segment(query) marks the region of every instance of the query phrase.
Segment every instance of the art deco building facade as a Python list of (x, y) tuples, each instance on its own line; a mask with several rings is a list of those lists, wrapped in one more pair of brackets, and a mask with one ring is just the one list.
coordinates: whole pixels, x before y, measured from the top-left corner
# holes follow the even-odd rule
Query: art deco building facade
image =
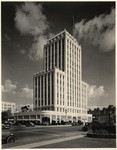
[(40, 112), (40, 121), (44, 121), (43, 120), (42, 118), (47, 117), (49, 118), (50, 122), (52, 122), (52, 120), (59, 121), (63, 120), (63, 121), (67, 120), (68, 121), (79, 121), (77, 120), (86, 121), (91, 121), (92, 117), (91, 115), (87, 114), (87, 92), (88, 84), (82, 81), (82, 51), (81, 47), (75, 39), (65, 30), (60, 33), (53, 37), (54, 38), (49, 39), (46, 45), (44, 45), (44, 63), (43, 61), (44, 68), (43, 72), (38, 73), (34, 74), (33, 81), (33, 87), (34, 91), (33, 95), (34, 95), (33, 99), (34, 111)]

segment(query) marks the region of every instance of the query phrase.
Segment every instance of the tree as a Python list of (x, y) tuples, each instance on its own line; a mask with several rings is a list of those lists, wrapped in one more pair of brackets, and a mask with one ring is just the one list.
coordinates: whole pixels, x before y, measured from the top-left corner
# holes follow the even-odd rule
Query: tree
[(11, 111), (9, 110), (5, 111), (3, 111), (2, 114), (2, 122), (4, 123), (5, 121), (9, 121), (8, 120), (12, 115), (11, 116)]
[(28, 106), (23, 106), (22, 108), (21, 106), (21, 111), (24, 112), (28, 112), (29, 110)]
[(21, 107), (21, 111), (24, 112), (28, 112), (33, 110), (30, 108), (30, 105), (25, 106)]

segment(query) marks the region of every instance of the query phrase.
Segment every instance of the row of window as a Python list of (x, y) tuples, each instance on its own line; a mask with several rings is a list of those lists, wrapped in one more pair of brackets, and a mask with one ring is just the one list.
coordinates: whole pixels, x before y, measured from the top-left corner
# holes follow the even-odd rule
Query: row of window
[[(76, 79), (76, 75), (76, 74), (75, 75), (74, 77), (74, 69), (75, 70), (75, 74), (76, 73), (76, 66), (75, 67), (76, 63), (76, 46), (75, 49), (75, 54), (74, 52), (74, 48), (72, 51), (72, 77), (71, 74), (71, 47), (70, 45), (70, 50), (69, 52), (69, 48), (68, 46), (67, 53), (67, 61), (68, 59), (67, 66), (67, 76), (68, 74), (67, 83), (68, 81), (67, 85), (68, 90), (69, 89), (69, 84), (70, 86), (70, 93), (69, 90), (67, 92), (67, 96), (68, 100), (67, 99), (68, 102), (67, 103), (69, 106), (69, 103), (71, 107), (71, 91), (73, 94), (72, 98), (73, 104), (74, 107), (74, 91), (76, 96), (76, 80), (75, 80), (73, 79), (75, 78)], [(79, 75), (79, 81), (80, 81), (80, 70), (79, 73), (78, 75), (77, 73), (77, 75), (77, 80)], [(70, 73), (70, 85), (69, 82), (69, 71)], [(69, 58), (70, 60), (70, 71), (69, 68)], [(74, 59), (74, 57), (74, 53), (75, 55), (75, 63), (74, 61), (73, 57)], [(69, 102), (69, 93), (70, 95), (70, 104)], [(72, 86), (72, 83), (74, 83), (75, 82), (75, 87), (74, 85), (74, 84)], [(75, 100), (75, 107), (76, 105), (76, 98)], [(80, 60), (80, 56), (79, 54), (79, 58)], [(80, 69), (80, 65), (79, 67), (79, 71)], [(70, 58), (69, 56), (70, 53)], [(78, 59), (77, 60), (79, 63)], [(78, 69), (77, 72), (78, 73)], [(74, 86), (75, 88), (74, 90)], [(80, 55), (80, 52), (79, 53)], [(78, 53), (77, 54), (78, 56)]]
[[(79, 108), (81, 107), (81, 99), (79, 97), (77, 97), (77, 101), (75, 100), (75, 104), (74, 101), (71, 101), (71, 96), (69, 97), (68, 95), (67, 98), (69, 100), (67, 101), (67, 106), (73, 106), (74, 107), (75, 106), (75, 107), (79, 107)], [(76, 102), (78, 102), (76, 103)]]
[(13, 110), (13, 108), (9, 107), (2, 107), (2, 109), (7, 110)]
[(40, 119), (40, 115), (32, 115), (28, 116), (30, 115), (27, 115), (23, 116), (18, 116), (18, 119)]
[[(69, 113), (81, 113), (81, 110), (73, 109), (68, 108), (66, 112), (66, 109), (65, 108), (57, 107), (57, 112), (65, 112), (66, 114)], [(82, 110), (83, 113), (87, 111), (86, 110)]]
[[(62, 74), (57, 73), (57, 104), (64, 105), (64, 75), (60, 75)], [(60, 83), (60, 84), (59, 85), (59, 83)]]
[(2, 106), (6, 106), (9, 107), (7, 106), (15, 107), (15, 105), (9, 104), (2, 104)]
[[(54, 104), (54, 79), (53, 74), (49, 74), (47, 75), (46, 75), (35, 77), (35, 106), (38, 106), (36, 105), (41, 106), (46, 105), (50, 105), (50, 103)], [(38, 80), (38, 87), (37, 84), (37, 78)], [(37, 102), (37, 98), (38, 100), (38, 105)], [(51, 100), (50, 98), (51, 95)]]
[[(64, 61), (65, 53), (64, 55), (65, 50), (64, 46), (65, 48), (65, 43), (64, 38), (63, 38), (58, 41), (54, 41), (56, 42), (52, 43), (47, 47), (45, 47), (45, 70), (53, 68), (52, 69), (54, 68), (54, 64), (55, 62), (55, 67), (59, 68), (57, 67), (59, 67), (60, 70), (64, 71), (65, 66), (64, 65)], [(50, 56), (51, 51), (52, 49), (52, 56)], [(50, 66), (51, 64), (49, 63), (52, 63), (52, 67)], [(62, 65), (61, 63), (62, 61)]]

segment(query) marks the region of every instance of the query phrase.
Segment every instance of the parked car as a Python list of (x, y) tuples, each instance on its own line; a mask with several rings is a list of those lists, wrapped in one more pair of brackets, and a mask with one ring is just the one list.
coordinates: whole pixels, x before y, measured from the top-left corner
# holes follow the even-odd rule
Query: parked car
[(73, 126), (78, 126), (78, 123), (77, 122), (73, 122), (72, 125)]
[(21, 126), (21, 123), (17, 122), (12, 125), (18, 126)]
[(29, 122), (25, 125), (29, 127), (34, 127), (36, 125), (32, 122)]
[(6, 122), (2, 124), (2, 129), (9, 129), (10, 127), (10, 123)]
[(2, 133), (2, 144), (15, 142), (16, 140), (16, 136), (15, 138), (14, 134), (7, 130), (3, 130)]

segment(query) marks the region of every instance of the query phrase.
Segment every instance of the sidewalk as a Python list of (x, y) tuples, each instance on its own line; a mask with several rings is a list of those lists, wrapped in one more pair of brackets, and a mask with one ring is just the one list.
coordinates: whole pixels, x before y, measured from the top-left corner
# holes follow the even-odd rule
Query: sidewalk
[(62, 138), (51, 140), (40, 142), (39, 142), (28, 144), (23, 145), (19, 146), (9, 148), (11, 149), (18, 149), (25, 148), (29, 149), (30, 148), (34, 148), (43, 146), (51, 144), (60, 143), (58, 142), (63, 142), (76, 139), (81, 138), (85, 137), (83, 136), (85, 135), (76, 135), (78, 136), (74, 136)]

